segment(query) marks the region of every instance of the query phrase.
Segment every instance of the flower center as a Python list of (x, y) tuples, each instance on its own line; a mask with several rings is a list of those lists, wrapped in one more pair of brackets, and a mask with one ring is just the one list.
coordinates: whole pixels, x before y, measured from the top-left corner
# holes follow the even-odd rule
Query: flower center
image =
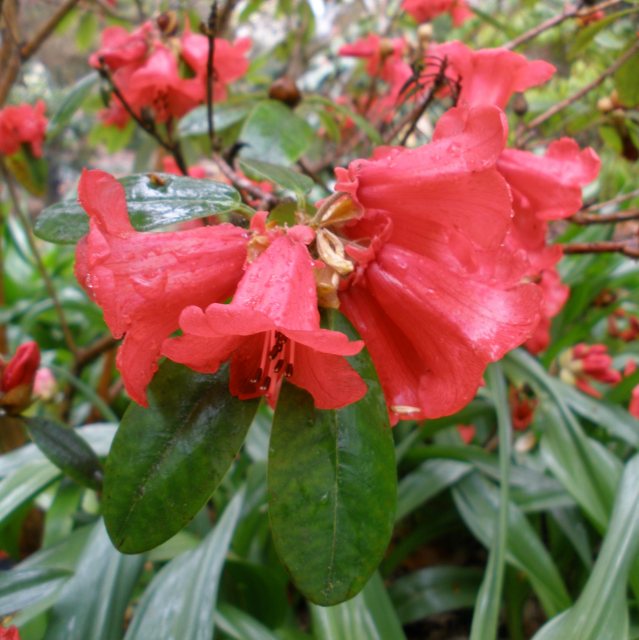
[(279, 331), (272, 330), (265, 333), (260, 365), (253, 376), (249, 379), (249, 383), (256, 386), (260, 392), (269, 397), (276, 397), (278, 393), (284, 378), (290, 378), (294, 371), (294, 359), (295, 343)]

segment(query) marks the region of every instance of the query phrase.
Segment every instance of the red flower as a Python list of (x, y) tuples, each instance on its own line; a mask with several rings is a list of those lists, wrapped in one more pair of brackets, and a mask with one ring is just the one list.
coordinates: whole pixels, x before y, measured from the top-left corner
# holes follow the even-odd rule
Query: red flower
[(399, 83), (399, 88), (411, 76), (410, 66), (402, 59), (408, 45), (403, 38), (383, 38), (373, 33), (364, 38), (360, 39), (353, 43), (344, 45), (339, 50), (339, 56), (356, 57), (368, 59), (367, 70), (368, 74), (373, 77), (378, 77), (394, 86)]
[(12, 626), (7, 628), (0, 627), (0, 640), (20, 640), (19, 630), (16, 626)]
[(46, 107), (44, 101), (39, 100), (34, 107), (28, 104), (24, 104), (6, 107), (0, 110), (0, 154), (9, 155), (16, 153), (22, 144), (30, 144), (33, 155), (38, 158), (42, 156), (42, 146), (46, 131), (48, 121), (44, 115)]
[(560, 369), (560, 378), (565, 382), (575, 386), (585, 393), (598, 398), (602, 396), (599, 390), (592, 386), (592, 381), (613, 385), (621, 381), (622, 377), (620, 372), (612, 369), (612, 360), (605, 345), (601, 344), (587, 345), (582, 342), (562, 354), (559, 359)]
[(473, 15), (467, 4), (466, 0), (403, 0), (402, 4), (402, 8), (414, 18), (418, 22), (426, 22), (446, 12), (450, 13), (455, 26), (459, 26)]
[(7, 413), (18, 414), (31, 404), (34, 381), (40, 362), (40, 352), (38, 346), (35, 342), (28, 342), (20, 345), (11, 359), (5, 364), (0, 358), (0, 405)]
[(133, 109), (140, 111), (144, 108), (152, 108), (155, 122), (166, 122), (170, 117), (180, 118), (200, 103), (203, 98), (199, 81), (195, 78), (187, 79), (180, 78), (176, 58), (165, 46), (157, 46), (155, 50), (145, 63), (131, 74), (124, 85), (118, 84), (125, 94), (126, 99)]
[[(176, 175), (183, 175), (182, 172), (178, 166), (176, 160), (171, 156), (164, 156), (162, 159), (162, 166), (164, 172)], [(206, 170), (203, 166), (195, 165), (187, 168), (188, 176), (194, 178), (201, 179), (206, 177)]]
[(393, 423), (402, 418), (433, 418), (454, 413), (473, 398), (487, 364), (498, 359), (525, 340), (538, 321), (539, 294), (534, 284), (518, 284), (524, 263), (502, 246), (512, 215), (508, 188), (494, 166), (505, 140), (501, 111), (494, 107), (481, 107), (470, 111), (452, 110), (439, 120), (432, 144), (410, 150), (399, 148), (378, 150), (372, 160), (358, 160), (338, 172), (337, 190), (348, 193), (361, 208), (358, 219), (343, 226), (346, 252), (359, 265), (350, 284), (340, 294), (341, 308), (364, 339), (378, 371)]
[(632, 389), (631, 398), (628, 411), (634, 418), (639, 418), (639, 384)]
[(525, 389), (511, 386), (509, 392), (509, 401), (511, 412), (512, 426), (514, 430), (521, 431), (526, 430), (532, 422), (534, 417), (534, 413), (539, 401)]
[[(233, 43), (217, 37), (215, 43), (213, 101), (221, 101), (227, 98), (227, 85), (242, 77), (247, 71), (249, 63), (245, 56), (251, 46), (251, 40), (247, 38), (240, 38)], [(196, 74), (201, 100), (205, 99), (206, 91), (208, 56), (209, 45), (208, 40), (205, 36), (186, 30), (181, 39), (181, 54), (183, 58)]]
[(141, 233), (134, 230), (128, 218), (124, 189), (112, 176), (100, 171), (84, 171), (79, 186), (79, 200), (90, 217), (90, 232), (78, 245), (76, 259), (76, 276), (91, 298), (103, 309), (106, 323), (115, 337), (126, 336), (118, 354), (118, 364), (128, 393), (138, 403), (146, 405), (146, 388), (156, 369), (162, 342), (178, 328), (178, 319), (182, 310), (189, 305), (205, 306), (213, 302), (224, 300), (230, 296), (241, 276), (246, 254), (248, 235), (243, 229), (227, 224), (176, 232), (160, 233)]
[(451, 42), (429, 47), (426, 62), (426, 73), (436, 73), (443, 58), (447, 60), (447, 77), (460, 85), (459, 103), (473, 106), (483, 104), (490, 104), (504, 108), (513, 93), (523, 91), (546, 82), (555, 72), (555, 66), (542, 60), (530, 61), (520, 54), (501, 48), (473, 50), (457, 40)]
[(126, 66), (139, 67), (144, 61), (149, 50), (153, 26), (152, 22), (146, 22), (133, 32), (129, 33), (123, 27), (115, 26), (108, 27), (101, 33), (101, 48), (89, 56), (89, 64), (96, 69), (100, 68), (102, 61), (112, 72)]
[(472, 442), (476, 434), (476, 429), (474, 425), (457, 425), (457, 430), (463, 442), (468, 445)]
[(185, 335), (165, 342), (162, 350), (165, 355), (198, 371), (215, 373), (224, 361), (231, 359), (230, 393), (242, 399), (265, 395), (271, 404), (275, 404), (284, 378), (312, 394), (316, 406), (321, 409), (338, 408), (359, 400), (366, 392), (366, 385), (343, 357), (356, 354), (364, 346), (361, 341), (351, 342), (341, 333), (320, 328), (313, 263), (305, 244), (312, 240), (312, 233), (307, 227), (295, 227), (287, 233), (277, 238), (247, 269), (230, 304), (213, 304), (203, 310), (194, 305), (185, 309), (180, 316), (180, 325)]

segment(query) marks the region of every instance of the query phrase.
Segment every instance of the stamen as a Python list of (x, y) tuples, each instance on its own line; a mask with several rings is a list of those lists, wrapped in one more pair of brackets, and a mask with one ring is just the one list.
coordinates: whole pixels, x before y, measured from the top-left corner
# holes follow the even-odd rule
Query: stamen
[(277, 356), (283, 349), (284, 348), (284, 344), (283, 343), (278, 341), (274, 346), (269, 353), (269, 359), (274, 360)]
[(271, 377), (267, 375), (264, 379), (263, 383), (259, 386), (260, 391), (266, 392), (269, 389), (271, 381)]
[(261, 378), (263, 373), (263, 371), (261, 367), (259, 367), (256, 371), (253, 377), (250, 378), (249, 381), (252, 384), (257, 384)]
[(279, 374), (282, 369), (285, 363), (285, 359), (279, 359), (273, 369), (274, 373)]
[(287, 379), (288, 378), (292, 377), (294, 371), (293, 364), (289, 362), (286, 367), (284, 375)]

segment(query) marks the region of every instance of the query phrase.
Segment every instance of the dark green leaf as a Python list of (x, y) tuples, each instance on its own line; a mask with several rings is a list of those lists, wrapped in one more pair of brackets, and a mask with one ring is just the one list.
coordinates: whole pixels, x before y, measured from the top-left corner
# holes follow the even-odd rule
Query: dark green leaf
[(53, 568), (41, 568), (39, 569), (15, 569), (0, 573), (0, 616), (7, 615), (31, 605), (49, 596), (61, 587), (71, 574), (68, 570)]
[(121, 640), (125, 612), (134, 587), (142, 570), (144, 561), (144, 556), (124, 556), (114, 549), (100, 520), (95, 526), (80, 559), (74, 575), (64, 586), (58, 599), (49, 616), (45, 640)]
[(433, 615), (463, 608), (473, 608), (482, 577), (482, 571), (477, 568), (446, 566), (438, 566), (417, 571), (398, 579), (390, 589), (390, 594), (398, 616), (404, 625)]
[[(243, 120), (250, 112), (254, 105), (253, 99), (239, 98), (235, 98), (219, 104), (214, 104), (214, 127), (216, 132), (222, 131)], [(208, 136), (208, 118), (206, 105), (203, 105), (190, 112), (180, 120), (178, 130), (180, 137), (200, 136), (201, 135)]]
[(244, 124), (240, 137), (241, 142), (247, 145), (241, 150), (241, 156), (245, 159), (249, 158), (276, 164), (289, 164), (294, 162), (308, 149), (314, 138), (314, 132), (308, 123), (299, 117), (289, 108), (277, 101), (268, 100), (260, 103), (254, 108)]
[(245, 159), (240, 161), (240, 166), (246, 175), (255, 180), (267, 180), (273, 182), (283, 188), (294, 192), (301, 195), (307, 194), (312, 188), (314, 183), (309, 177), (282, 166), (265, 162)]
[[(240, 202), (240, 194), (232, 187), (225, 184), (179, 176), (153, 173), (154, 174), (134, 174), (119, 180), (125, 188), (129, 215), (133, 226), (140, 231), (147, 231), (171, 224), (231, 211), (235, 209)], [(39, 238), (58, 243), (74, 243), (88, 232), (88, 217), (81, 206), (74, 199), (60, 202), (45, 209), (41, 212), (35, 222), (34, 231)]]
[(237, 492), (215, 527), (197, 549), (177, 557), (163, 568), (154, 578), (140, 602), (133, 620), (126, 634), (126, 640), (209, 640), (213, 637), (215, 608), (220, 576), (241, 511), (244, 494), (243, 490)]
[[(368, 354), (363, 352), (350, 361), (368, 385), (370, 390), (363, 399), (340, 410), (324, 411), (315, 409), (311, 395), (286, 383), (278, 402), (271, 436), (268, 475), (270, 517), (276, 549), (299, 589), (312, 601), (325, 606), (343, 602), (358, 593), (379, 564), (390, 538), (396, 505), (396, 478), (393, 443), (382, 393)], [(347, 332), (346, 323), (337, 317), (338, 328)]]
[(95, 71), (88, 74), (79, 80), (72, 86), (51, 118), (48, 125), (47, 132), (47, 142), (49, 142), (59, 134), (68, 123), (90, 93), (96, 84), (99, 77)]
[(257, 408), (258, 401), (241, 401), (230, 395), (226, 367), (214, 375), (199, 374), (167, 360), (162, 366), (148, 389), (149, 409), (132, 403), (124, 416), (107, 460), (104, 484), (104, 515), (108, 531), (117, 548), (126, 553), (140, 552), (157, 546), (182, 529), (205, 504), (230, 466), (242, 444)]
[(615, 75), (615, 84), (620, 102), (627, 107), (633, 107), (639, 104), (639, 53), (633, 56), (619, 68)]
[(73, 429), (63, 427), (46, 418), (36, 417), (25, 420), (30, 437), (47, 458), (68, 475), (82, 485), (95, 489), (100, 489), (102, 474), (102, 468), (98, 457), (88, 444)]

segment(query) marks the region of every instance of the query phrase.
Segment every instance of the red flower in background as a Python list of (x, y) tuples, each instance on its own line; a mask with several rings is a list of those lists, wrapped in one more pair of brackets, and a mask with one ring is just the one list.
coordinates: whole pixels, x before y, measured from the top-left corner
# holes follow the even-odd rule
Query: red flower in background
[(356, 160), (346, 169), (337, 169), (337, 190), (348, 194), (361, 209), (358, 220), (345, 224), (342, 233), (351, 240), (345, 250), (358, 264), (355, 277), (340, 294), (341, 308), (364, 339), (375, 364), (387, 399), (391, 420), (433, 418), (454, 413), (473, 398), (486, 366), (526, 340), (539, 319), (539, 294), (534, 284), (519, 284), (522, 262), (502, 246), (512, 215), (508, 187), (494, 166), (504, 145), (505, 131), (502, 113), (495, 107), (482, 107), (468, 111), (461, 109), (451, 110), (440, 119), (432, 143), (416, 149), (392, 148), (379, 149), (371, 160)]
[(20, 148), (22, 144), (28, 144), (34, 156), (38, 158), (42, 156), (42, 146), (46, 132), (48, 121), (44, 115), (46, 108), (44, 101), (40, 100), (33, 106), (28, 104), (14, 105), (0, 109), (0, 154), (9, 155), (16, 153)]
[(13, 626), (7, 628), (3, 627), (0, 627), (0, 640), (20, 640), (20, 636), (18, 628)]
[(560, 369), (560, 378), (565, 382), (575, 386), (585, 393), (597, 398), (602, 397), (602, 393), (592, 386), (592, 382), (614, 385), (621, 381), (622, 377), (621, 373), (612, 368), (612, 360), (605, 345), (601, 344), (587, 345), (582, 342), (562, 354), (559, 359)]
[(432, 45), (427, 52), (425, 73), (437, 73), (445, 57), (447, 61), (446, 77), (460, 85), (461, 91), (458, 97), (458, 104), (471, 106), (491, 104), (504, 108), (513, 94), (544, 83), (555, 73), (555, 67), (546, 61), (540, 60), (529, 61), (523, 55), (501, 48), (473, 50), (458, 41)]
[(127, 66), (137, 67), (141, 65), (146, 58), (151, 46), (154, 27), (151, 22), (146, 22), (130, 34), (124, 27), (115, 26), (107, 27), (101, 32), (101, 48), (89, 56), (89, 64), (98, 70), (104, 63), (112, 72)]
[(182, 310), (189, 305), (205, 306), (213, 302), (222, 301), (231, 295), (242, 274), (248, 238), (247, 231), (229, 224), (204, 227), (185, 231), (162, 233), (139, 233), (130, 224), (123, 187), (109, 174), (99, 171), (85, 171), (80, 181), (78, 193), (80, 202), (90, 218), (90, 231), (78, 244), (76, 256), (76, 276), (91, 298), (103, 309), (105, 321), (115, 338), (125, 336), (118, 354), (117, 363), (129, 395), (138, 403), (146, 406), (146, 388), (156, 370), (162, 342), (178, 328), (178, 319)]
[(13, 357), (7, 362), (0, 360), (0, 406), (9, 413), (14, 414), (19, 413), (31, 404), (31, 400), (35, 377), (40, 363), (40, 352), (38, 346), (35, 342), (27, 342), (18, 347)]
[(363, 345), (361, 341), (349, 342), (346, 336), (338, 332), (320, 329), (313, 261), (305, 244), (312, 240), (313, 234), (308, 227), (295, 227), (277, 238), (247, 269), (230, 304), (213, 304), (203, 310), (197, 306), (187, 307), (179, 317), (184, 336), (168, 340), (163, 345), (163, 354), (198, 371), (213, 373), (227, 360), (231, 360), (230, 393), (242, 399), (265, 395), (273, 407), (276, 402), (284, 378), (312, 394), (316, 406), (321, 409), (338, 408), (359, 400), (366, 392), (366, 385), (344, 358), (360, 351)]
[(634, 418), (639, 418), (639, 384), (632, 389), (631, 398), (628, 411)]
[[(220, 101), (225, 100), (227, 96), (227, 85), (241, 78), (248, 71), (249, 64), (246, 55), (252, 44), (250, 38), (241, 38), (232, 43), (221, 38), (215, 38), (214, 70), (213, 101)], [(181, 56), (190, 67), (195, 72), (201, 100), (206, 99), (206, 91), (208, 56), (209, 45), (206, 37), (186, 30), (181, 39)]]
[(467, 4), (466, 0), (403, 0), (402, 5), (402, 9), (408, 13), (418, 22), (426, 22), (444, 13), (450, 13), (454, 26), (459, 26), (473, 15)]

